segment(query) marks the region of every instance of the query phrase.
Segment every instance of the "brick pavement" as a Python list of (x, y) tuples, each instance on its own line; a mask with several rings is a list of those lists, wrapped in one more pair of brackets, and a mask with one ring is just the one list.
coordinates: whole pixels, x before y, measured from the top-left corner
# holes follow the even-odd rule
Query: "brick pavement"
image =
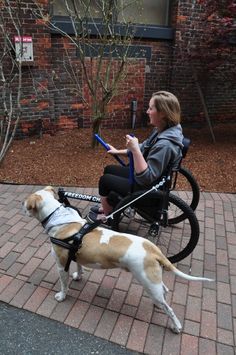
[[(170, 290), (167, 299), (184, 325), (182, 335), (175, 335), (168, 329), (169, 321), (162, 311), (155, 309), (140, 285), (126, 272), (119, 269), (86, 271), (81, 282), (70, 281), (69, 297), (63, 303), (57, 303), (53, 297), (59, 288), (58, 277), (53, 259), (50, 254), (50, 244), (39, 223), (34, 219), (24, 216), (21, 209), (21, 203), (28, 194), (37, 190), (39, 186), (6, 185), (2, 184), (0, 188), (0, 300), (16, 307), (25, 309), (121, 345), (133, 350), (147, 354), (212, 354), (234, 354), (236, 335), (236, 235), (235, 231), (236, 209), (236, 194), (202, 193), (197, 213), (200, 224), (201, 233), (199, 243), (192, 255), (177, 265), (181, 270), (188, 272), (191, 264), (192, 274), (214, 277), (217, 282), (211, 283), (188, 282), (164, 271), (163, 279)], [(78, 201), (77, 205), (85, 214), (90, 207), (88, 202)], [(95, 189), (81, 189), (71, 188), (68, 190), (83, 193), (96, 193)], [(71, 271), (75, 270), (74, 263)]]

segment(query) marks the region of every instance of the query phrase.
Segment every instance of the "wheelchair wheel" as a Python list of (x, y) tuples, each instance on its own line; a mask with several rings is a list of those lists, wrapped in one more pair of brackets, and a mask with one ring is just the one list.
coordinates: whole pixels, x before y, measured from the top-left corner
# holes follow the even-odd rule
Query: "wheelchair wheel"
[[(127, 207), (124, 206), (143, 193), (142, 190), (124, 198), (116, 207), (116, 210), (122, 209), (114, 215), (114, 219), (112, 221), (112, 228), (118, 231), (134, 234), (148, 239), (158, 246), (173, 264), (185, 258), (192, 253), (198, 242), (199, 236), (199, 223), (192, 209), (182, 200), (177, 196), (169, 193), (168, 214), (167, 223), (165, 223), (161, 209), (164, 194), (160, 191), (159, 191), (145, 195), (141, 199)], [(176, 214), (185, 214), (185, 220), (175, 225), (169, 223), (168, 219), (173, 219)], [(156, 209), (154, 208), (154, 204), (156, 204)]]
[[(178, 172), (175, 189), (171, 193), (179, 197), (183, 200), (191, 207), (194, 212), (197, 207), (199, 202), (200, 196), (200, 189), (198, 184), (196, 180), (192, 174), (188, 169), (184, 167), (180, 167), (180, 168)], [(177, 224), (184, 220), (186, 218), (184, 212), (183, 214), (180, 210), (179, 215), (176, 214), (174, 218), (169, 218), (169, 224)]]

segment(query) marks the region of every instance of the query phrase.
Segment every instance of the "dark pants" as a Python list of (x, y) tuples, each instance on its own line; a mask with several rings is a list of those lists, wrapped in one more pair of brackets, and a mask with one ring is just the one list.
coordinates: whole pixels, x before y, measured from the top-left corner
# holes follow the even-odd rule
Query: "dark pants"
[[(131, 186), (129, 182), (129, 167), (125, 167), (116, 165), (109, 165), (105, 167), (104, 171), (104, 175), (100, 177), (99, 184), (99, 194), (104, 197), (108, 196), (111, 191), (117, 192), (118, 194), (122, 196), (126, 196), (131, 190)], [(136, 190), (138, 186), (136, 183), (133, 188)]]

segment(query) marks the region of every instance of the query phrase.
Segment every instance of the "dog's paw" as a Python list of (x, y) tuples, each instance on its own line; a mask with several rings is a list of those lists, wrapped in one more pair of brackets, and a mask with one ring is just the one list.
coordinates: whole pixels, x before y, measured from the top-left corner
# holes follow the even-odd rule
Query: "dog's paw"
[(77, 281), (76, 280), (78, 281), (78, 280), (82, 279), (82, 274), (77, 272), (74, 272), (72, 275), (73, 280)]
[(59, 292), (55, 294), (55, 298), (58, 302), (62, 302), (66, 297), (66, 294), (62, 292)]
[(182, 330), (182, 326), (173, 326), (173, 325), (170, 327), (172, 331), (173, 332), (176, 334), (179, 334)]

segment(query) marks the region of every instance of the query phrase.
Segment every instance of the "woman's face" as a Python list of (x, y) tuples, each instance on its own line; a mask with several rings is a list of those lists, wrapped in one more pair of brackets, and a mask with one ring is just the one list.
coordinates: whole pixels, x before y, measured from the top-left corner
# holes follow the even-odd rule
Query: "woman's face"
[(164, 118), (164, 114), (161, 112), (157, 111), (156, 106), (155, 108), (155, 103), (154, 98), (151, 98), (150, 102), (149, 103), (149, 107), (147, 111), (148, 117), (149, 115), (150, 123), (150, 124), (158, 128), (162, 128), (163, 124), (165, 124)]

